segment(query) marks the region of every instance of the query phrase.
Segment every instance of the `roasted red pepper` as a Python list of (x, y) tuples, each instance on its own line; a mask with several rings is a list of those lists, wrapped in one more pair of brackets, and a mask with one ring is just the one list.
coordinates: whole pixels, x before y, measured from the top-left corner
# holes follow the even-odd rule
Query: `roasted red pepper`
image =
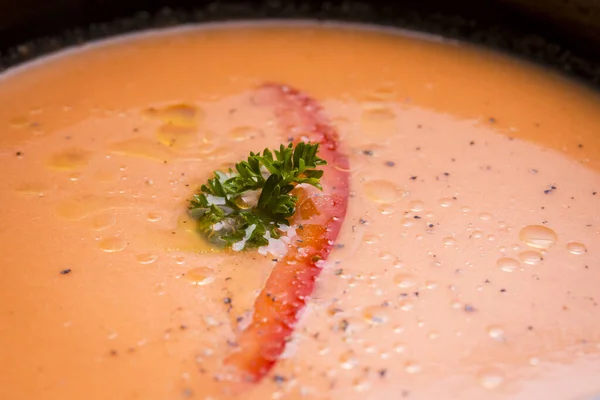
[(320, 144), (319, 156), (327, 161), (321, 181), (323, 191), (296, 188), (298, 201), (297, 210), (291, 222), (298, 225), (297, 235), (285, 257), (277, 262), (255, 303), (251, 324), (239, 334), (237, 350), (224, 361), (236, 380), (247, 382), (256, 382), (263, 378), (278, 360), (298, 320), (299, 314), (312, 294), (315, 282), (339, 234), (347, 209), (349, 187), (348, 158), (338, 149), (338, 135), (327, 119), (322, 108), (314, 99), (299, 91), (284, 85), (269, 83), (259, 88), (254, 99), (256, 104), (272, 107), (285, 137), (295, 142), (306, 141)]

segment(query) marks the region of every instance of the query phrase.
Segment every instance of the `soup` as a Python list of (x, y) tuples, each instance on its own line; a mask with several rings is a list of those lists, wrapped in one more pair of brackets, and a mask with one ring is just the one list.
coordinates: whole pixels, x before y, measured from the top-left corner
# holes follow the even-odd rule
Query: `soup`
[[(348, 26), (300, 24), (251, 24), (184, 28), (153, 32), (82, 46), (5, 73), (0, 82), (1, 231), (0, 320), (3, 364), (0, 397), (4, 399), (262, 399), (591, 398), (600, 392), (600, 310), (598, 303), (600, 228), (600, 100), (596, 94), (553, 73), (497, 54), (433, 37)], [(253, 152), (286, 144), (289, 139), (272, 107), (256, 103), (257, 91), (266, 81), (289, 85), (314, 100), (338, 137), (339, 150), (348, 158), (349, 189), (346, 212), (340, 232), (281, 354), (263, 376), (244, 386), (222, 376), (223, 361), (237, 350), (237, 339), (252, 321), (255, 302), (278, 260), (274, 250), (221, 251), (203, 240), (187, 212), (190, 197), (218, 170), (224, 171)]]

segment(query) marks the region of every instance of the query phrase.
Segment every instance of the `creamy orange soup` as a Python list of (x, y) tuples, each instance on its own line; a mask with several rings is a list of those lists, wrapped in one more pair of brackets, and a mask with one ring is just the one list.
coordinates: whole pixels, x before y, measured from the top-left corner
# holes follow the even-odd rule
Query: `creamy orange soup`
[[(0, 283), (0, 399), (20, 399), (249, 399), (590, 399), (600, 394), (600, 99), (595, 93), (552, 73), (491, 52), (440, 39), (359, 28), (308, 24), (195, 27), (155, 32), (83, 46), (7, 72), (0, 79), (0, 232), (2, 276)], [(254, 301), (274, 265), (272, 254), (215, 251), (199, 237), (185, 211), (190, 195), (213, 174), (254, 152), (286, 142), (270, 110), (252, 103), (253, 89), (267, 80), (293, 85), (317, 99), (341, 136), (340, 146), (350, 159), (351, 193), (343, 229), (281, 358), (265, 378), (238, 395), (217, 375), (234, 339), (250, 317)]]

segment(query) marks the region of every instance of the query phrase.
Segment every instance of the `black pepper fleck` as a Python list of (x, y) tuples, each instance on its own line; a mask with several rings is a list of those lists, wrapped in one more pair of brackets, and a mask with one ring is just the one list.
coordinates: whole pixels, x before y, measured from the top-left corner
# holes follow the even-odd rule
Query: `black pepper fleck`
[(421, 216), (416, 215), (412, 218), (417, 219), (421, 219)]
[(225, 297), (223, 301), (226, 304), (231, 304), (232, 302), (231, 298), (229, 297)]
[(471, 141), (468, 143), (472, 146), (475, 145), (475, 141)]
[(347, 329), (349, 325), (348, 321), (345, 319), (344, 319), (338, 324), (338, 328), (343, 331), (345, 332)]
[(367, 156), (371, 156), (373, 155), (373, 151), (371, 150), (363, 150), (362, 153)]
[(274, 375), (273, 377), (273, 381), (279, 384), (284, 383), (286, 380), (287, 379), (283, 376), (279, 375)]
[(20, 157), (24, 154), (20, 151), (17, 151), (16, 154), (17, 157)]
[(385, 377), (387, 373), (387, 369), (380, 369), (378, 372), (379, 376), (382, 378), (384, 378)]
[(472, 313), (476, 311), (476, 309), (471, 305), (468, 304), (464, 306), (464, 311), (468, 313)]
[(60, 273), (62, 275), (70, 274), (69, 273), (73, 270), (69, 269), (63, 269), (65, 270), (61, 270)]
[(338, 270), (337, 268), (334, 272), (334, 275), (339, 276), (343, 274), (343, 269), (339, 268)]
[(385, 165), (389, 167), (393, 167), (395, 166), (395, 162), (393, 161), (387, 161), (386, 160)]
[(359, 223), (365, 225), (363, 224), (367, 224), (368, 221), (362, 218), (362, 217), (359, 219)]
[(417, 178), (417, 176), (410, 176), (411, 181), (412, 180), (416, 180)]

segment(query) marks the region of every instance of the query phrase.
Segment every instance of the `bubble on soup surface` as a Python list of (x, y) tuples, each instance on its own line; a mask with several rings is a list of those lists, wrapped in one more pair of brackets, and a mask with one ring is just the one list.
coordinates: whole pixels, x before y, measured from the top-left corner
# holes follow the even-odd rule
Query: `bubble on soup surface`
[(538, 225), (530, 225), (523, 228), (520, 232), (519, 236), (522, 241), (527, 245), (531, 247), (541, 249), (545, 249), (549, 248), (556, 243), (557, 239), (557, 234), (551, 229), (544, 226)]

